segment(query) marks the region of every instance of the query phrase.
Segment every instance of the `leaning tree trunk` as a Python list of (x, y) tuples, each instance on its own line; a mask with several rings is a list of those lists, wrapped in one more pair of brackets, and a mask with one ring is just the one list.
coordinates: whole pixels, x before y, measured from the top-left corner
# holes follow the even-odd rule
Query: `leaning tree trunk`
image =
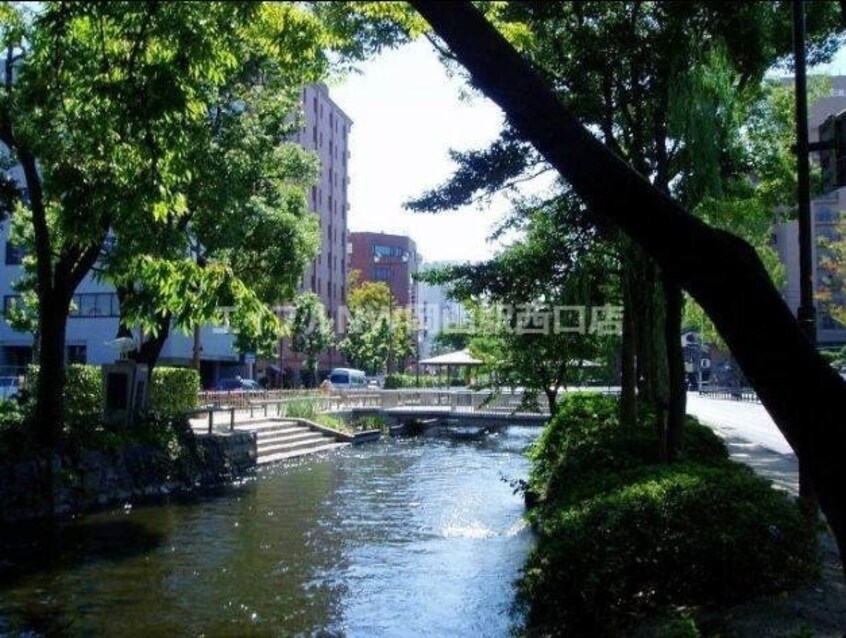
[(841, 556), (846, 554), (846, 384), (806, 339), (752, 247), (734, 235), (710, 227), (683, 210), (676, 202), (666, 197), (606, 148), (563, 106), (549, 86), (469, 2), (428, 2), (411, 0), (472, 75), (475, 84), (504, 110), (511, 125), (551, 163), (590, 207), (623, 230), (659, 262), (664, 272), (680, 283), (709, 315), (725, 340), (750, 383), (807, 470), (824, 513), (837, 540)]

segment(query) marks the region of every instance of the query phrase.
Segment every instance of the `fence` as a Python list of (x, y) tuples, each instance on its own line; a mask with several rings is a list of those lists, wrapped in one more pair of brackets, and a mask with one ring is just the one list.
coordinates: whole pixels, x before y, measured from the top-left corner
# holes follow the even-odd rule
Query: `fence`
[(711, 398), (728, 399), (752, 402), (761, 402), (753, 389), (748, 387), (734, 386), (705, 386), (699, 388), (699, 395)]
[(221, 426), (228, 425), (229, 429), (234, 429), (236, 420), (246, 418), (283, 416), (290, 415), (296, 404), (307, 401), (310, 409), (316, 412), (344, 411), (359, 408), (389, 409), (407, 407), (411, 408), (444, 407), (456, 412), (470, 413), (480, 411), (507, 414), (520, 411), (530, 411), (548, 415), (548, 408), (543, 401), (530, 409), (525, 405), (525, 393), (505, 391), (494, 393), (483, 391), (432, 389), (400, 389), (396, 390), (363, 390), (337, 391), (326, 393), (315, 390), (225, 391), (205, 391), (198, 394), (199, 407), (190, 413), (194, 419), (203, 418), (203, 423), (207, 420), (209, 433)]

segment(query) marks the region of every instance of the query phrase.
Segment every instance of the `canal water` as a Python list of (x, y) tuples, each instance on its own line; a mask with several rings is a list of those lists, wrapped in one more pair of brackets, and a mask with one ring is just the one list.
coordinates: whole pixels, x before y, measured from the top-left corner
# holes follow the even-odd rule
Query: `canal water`
[(262, 468), (256, 477), (219, 495), (161, 506), (129, 507), (86, 517), (47, 534), (33, 533), (4, 543), (15, 548), (0, 558), (0, 635), (53, 636), (366, 636), (370, 637), (507, 636), (516, 619), (512, 616), (513, 586), (533, 539), (522, 518), (522, 500), (509, 483), (525, 477), (529, 467), (523, 453), (539, 431), (535, 428), (514, 427), (478, 440), (455, 439), (445, 435), (390, 440)]

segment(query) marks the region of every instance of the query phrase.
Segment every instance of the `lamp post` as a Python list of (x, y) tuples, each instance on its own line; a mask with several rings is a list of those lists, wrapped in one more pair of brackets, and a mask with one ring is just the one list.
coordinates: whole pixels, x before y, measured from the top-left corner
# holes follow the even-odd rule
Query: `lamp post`
[[(800, 327), (811, 344), (816, 345), (816, 313), (813, 301), (812, 244), (812, 233), (810, 203), (808, 122), (805, 47), (806, 29), (804, 0), (793, 0), (793, 34), (794, 44), (795, 116), (797, 143), (797, 183), (800, 275), (800, 304), (797, 310), (797, 317)], [(816, 502), (805, 464), (799, 461), (799, 490), (801, 499), (809, 511), (816, 511)]]

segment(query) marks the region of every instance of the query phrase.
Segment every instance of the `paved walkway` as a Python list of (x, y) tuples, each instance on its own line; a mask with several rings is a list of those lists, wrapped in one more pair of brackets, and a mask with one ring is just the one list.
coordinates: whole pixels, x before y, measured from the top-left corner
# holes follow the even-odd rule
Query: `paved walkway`
[[(822, 554), (820, 579), (789, 594), (761, 599), (732, 608), (728, 614), (729, 634), (741, 638), (782, 637), (793, 635), (809, 635), (826, 638), (841, 638), (846, 624), (846, 587), (836, 546), (830, 534), (824, 532), (820, 537)], [(688, 412), (710, 426), (726, 440), (732, 458), (749, 465), (762, 476), (771, 480), (775, 486), (798, 495), (798, 463), (796, 457), (762, 404), (701, 397), (696, 393), (688, 393)]]
[(701, 422), (710, 426), (726, 440), (732, 458), (751, 466), (761, 475), (771, 480), (774, 485), (793, 494), (798, 494), (798, 462), (795, 455), (764, 407), (759, 403), (701, 397), (698, 393), (690, 392), (688, 396), (687, 412), (697, 417)]

